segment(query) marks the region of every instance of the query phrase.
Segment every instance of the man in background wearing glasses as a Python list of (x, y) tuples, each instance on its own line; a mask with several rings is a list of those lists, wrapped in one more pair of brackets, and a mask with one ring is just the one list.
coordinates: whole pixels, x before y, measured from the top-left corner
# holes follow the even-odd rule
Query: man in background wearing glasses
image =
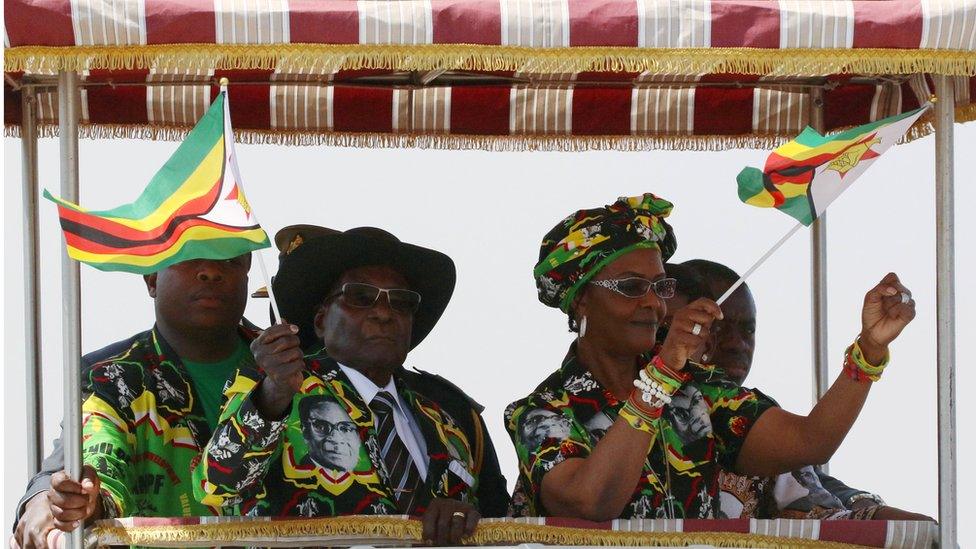
[[(461, 537), (472, 534), (480, 516), (503, 516), (509, 506), (506, 485), (477, 405), (440, 377), (404, 369), (407, 354), (429, 334), (451, 299), (457, 274), (452, 260), (441, 252), (402, 242), (387, 231), (366, 227), (341, 232), (304, 225), (285, 228), (274, 238), (283, 255), (272, 288), (284, 320), (265, 331), (252, 345), (258, 371), (241, 370), (228, 395), (218, 426), (194, 475), (197, 497), (206, 504), (226, 507), (241, 506), (242, 513), (273, 516), (404, 515), (422, 516), (424, 538), (440, 544), (457, 544)], [(356, 456), (344, 456), (355, 447)]]

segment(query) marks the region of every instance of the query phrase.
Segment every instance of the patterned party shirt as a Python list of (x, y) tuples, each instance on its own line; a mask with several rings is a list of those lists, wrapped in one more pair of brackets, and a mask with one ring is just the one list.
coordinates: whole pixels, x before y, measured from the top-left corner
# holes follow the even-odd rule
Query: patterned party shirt
[[(222, 509), (200, 503), (193, 495), (191, 472), (199, 460), (203, 446), (210, 439), (211, 433), (199, 396), (181, 359), (154, 328), (135, 336), (128, 347), (118, 354), (93, 365), (90, 374), (92, 393), (83, 404), (83, 462), (95, 469), (100, 478), (104, 517), (134, 516), (165, 517), (219, 515)], [(250, 352), (240, 353), (240, 368), (253, 369), (254, 360)], [(241, 336), (246, 345), (256, 334), (241, 328)], [(232, 515), (235, 509), (226, 509)]]
[[(381, 453), (372, 412), (338, 364), (322, 351), (307, 357), (303, 382), (286, 417), (279, 421), (266, 421), (254, 405), (253, 396), (263, 375), (256, 370), (242, 370), (226, 393), (227, 400), (203, 460), (194, 472), (194, 485), (197, 497), (206, 504), (221, 507), (240, 507), (243, 514), (262, 516), (294, 516), (383, 515), (398, 514), (395, 495)], [(400, 399), (408, 408), (423, 434), (427, 455), (427, 471), (409, 515), (421, 515), (433, 497), (451, 498), (477, 505), (477, 479), (469, 440), (454, 419), (439, 406), (394, 376)]]
[[(737, 386), (715, 368), (689, 363), (683, 371), (693, 376), (672, 398), (672, 403), (665, 408), (660, 424), (661, 429), (650, 450), (632, 496), (618, 518), (714, 518), (718, 510), (719, 467), (733, 468), (744, 440), (755, 421), (776, 403), (760, 392)], [(517, 516), (545, 516), (549, 514), (541, 502), (541, 482), (549, 470), (568, 458), (587, 458), (614, 422), (623, 403), (606, 390), (578, 360), (572, 347), (561, 367), (538, 386), (532, 394), (507, 406), (504, 419), (519, 458), (519, 476), (513, 496), (513, 513)]]

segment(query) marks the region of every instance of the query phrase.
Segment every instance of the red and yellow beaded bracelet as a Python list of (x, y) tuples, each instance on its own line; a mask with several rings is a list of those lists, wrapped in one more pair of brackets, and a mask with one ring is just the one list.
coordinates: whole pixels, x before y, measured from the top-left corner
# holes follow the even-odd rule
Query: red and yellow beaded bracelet
[(858, 338), (845, 352), (844, 366), (843, 368), (848, 377), (856, 381), (868, 381), (875, 382), (879, 380), (885, 368), (889, 362), (890, 355), (886, 353), (885, 357), (880, 365), (872, 365), (866, 360), (860, 347)]

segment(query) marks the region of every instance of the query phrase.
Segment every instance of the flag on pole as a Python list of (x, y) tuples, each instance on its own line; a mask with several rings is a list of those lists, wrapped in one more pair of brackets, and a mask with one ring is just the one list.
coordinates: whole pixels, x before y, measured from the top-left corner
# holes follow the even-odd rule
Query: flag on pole
[(210, 107), (176, 151), (156, 174), (136, 201), (110, 210), (90, 211), (44, 191), (44, 197), (56, 203), (69, 257), (105, 271), (123, 271), (140, 274), (149, 274), (176, 263), (193, 259), (227, 259), (270, 246), (270, 240), (259, 224), (244, 194), (234, 154), (233, 135), (226, 92), (223, 88)]
[(823, 136), (809, 126), (795, 139), (777, 148), (770, 154), (762, 171), (752, 167), (744, 168), (737, 177), (739, 198), (745, 203), (760, 207), (775, 207), (808, 226), (883, 153), (900, 139), (931, 104), (918, 109), (861, 126), (830, 136)]

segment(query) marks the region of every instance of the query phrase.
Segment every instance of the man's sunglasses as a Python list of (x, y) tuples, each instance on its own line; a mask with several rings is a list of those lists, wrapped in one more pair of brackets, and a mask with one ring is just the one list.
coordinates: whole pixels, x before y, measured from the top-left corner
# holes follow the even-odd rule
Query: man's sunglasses
[(591, 284), (605, 288), (627, 297), (632, 298), (639, 298), (645, 296), (652, 289), (657, 296), (663, 299), (669, 299), (674, 297), (676, 288), (676, 279), (672, 278), (665, 278), (654, 281), (639, 277), (627, 277), (629, 278), (596, 280), (590, 281)]
[(360, 308), (369, 308), (374, 306), (381, 294), (385, 294), (392, 310), (405, 313), (413, 313), (418, 310), (421, 300), (421, 295), (414, 291), (406, 289), (385, 289), (363, 283), (345, 283), (338, 292), (327, 297), (326, 301), (341, 295), (344, 302), (350, 306)]

